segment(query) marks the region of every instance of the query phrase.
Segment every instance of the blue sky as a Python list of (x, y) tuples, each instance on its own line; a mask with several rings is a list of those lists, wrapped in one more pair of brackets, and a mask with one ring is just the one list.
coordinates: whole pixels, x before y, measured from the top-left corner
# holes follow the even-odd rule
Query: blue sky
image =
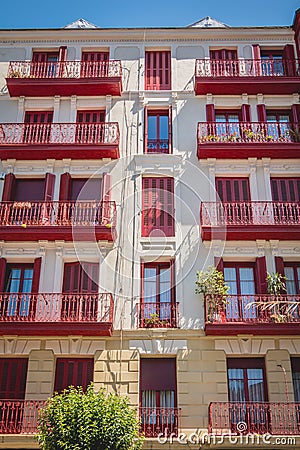
[(101, 27), (151, 27), (186, 26), (208, 15), (232, 26), (240, 26), (291, 25), (293, 20), (295, 10), (300, 8), (300, 0), (251, 0), (247, 2), (242, 0), (152, 0), (147, 2), (138, 0), (53, 0), (43, 2), (39, 0), (12, 0), (3, 2), (0, 11), (0, 28), (59, 28), (81, 17)]

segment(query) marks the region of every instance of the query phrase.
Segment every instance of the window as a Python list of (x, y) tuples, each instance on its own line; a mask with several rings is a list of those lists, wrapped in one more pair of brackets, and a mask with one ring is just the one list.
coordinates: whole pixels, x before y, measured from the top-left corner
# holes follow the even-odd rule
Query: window
[(212, 76), (234, 76), (238, 75), (239, 69), (238, 65), (237, 52), (236, 50), (222, 49), (217, 50), (210, 50), (210, 58), (211, 64)]
[(261, 63), (262, 71), (262, 75), (272, 76), (275, 75), (284, 75), (284, 74), (283, 51), (279, 50), (275, 50), (269, 49), (271, 50), (261, 50), (261, 57), (262, 65)]
[(284, 262), (284, 274), (286, 278), (287, 278), (285, 283), (286, 285), (286, 290), (288, 295), (300, 295), (300, 262)]
[[(228, 385), (229, 397), (231, 404), (231, 422), (232, 432), (238, 432), (237, 425), (240, 422), (244, 422), (247, 424), (248, 432), (257, 432), (263, 430), (267, 430), (269, 421), (267, 409), (262, 405), (267, 399), (267, 393), (264, 360), (261, 358), (249, 359), (237, 359), (233, 358), (227, 360)], [(250, 406), (249, 402), (254, 404)], [(249, 406), (246, 407), (246, 402)]]
[(51, 126), (53, 119), (53, 111), (38, 111), (36, 112), (26, 112), (24, 120), (25, 126), (24, 125), (23, 142), (25, 143), (42, 143), (49, 142), (51, 134)]
[(171, 139), (171, 110), (151, 110), (147, 109), (145, 114), (146, 118), (145, 135), (145, 153), (171, 153), (172, 144)]
[(142, 236), (175, 236), (174, 213), (174, 179), (169, 177), (161, 178), (149, 178), (144, 177), (142, 180), (142, 201), (143, 205), (142, 214)]
[(300, 178), (271, 178), (271, 185), (273, 202), (273, 211), (274, 219), (275, 223), (282, 224), (286, 223), (288, 221), (290, 223), (298, 224), (300, 219), (299, 200), (300, 202)]
[(224, 264), (224, 279), (229, 287), (230, 302), (227, 303), (226, 308), (226, 318), (232, 320), (242, 320), (246, 319), (250, 320), (255, 318), (257, 314), (256, 308), (253, 304), (254, 298), (253, 296), (256, 294), (255, 271), (255, 263), (228, 263), (230, 262)]
[(289, 111), (284, 111), (280, 112), (276, 111), (266, 111), (267, 129), (267, 134), (277, 140), (279, 139), (290, 140), (291, 138), (290, 129), (291, 129), (290, 125), (291, 119)]
[(108, 66), (106, 62), (109, 60), (109, 52), (82, 52), (82, 58), (81, 77), (106, 77), (108, 74)]
[(171, 51), (146, 51), (145, 58), (145, 90), (171, 90)]
[(54, 390), (56, 392), (60, 392), (66, 389), (70, 386), (75, 386), (73, 387), (82, 386), (84, 391), (93, 379), (94, 361), (92, 358), (58, 358), (56, 364), (56, 368)]
[(250, 202), (250, 195), (249, 178), (216, 178), (216, 187), (217, 193), (219, 197), (222, 202)]
[[(77, 262), (72, 263), (66, 263), (64, 267), (63, 294), (61, 310), (61, 319), (69, 321), (75, 320), (76, 321), (80, 320), (97, 321), (98, 300), (99, 263)], [(74, 295), (76, 294), (83, 294), (81, 295)]]
[(32, 60), (33, 64), (31, 66), (31, 75), (34, 77), (39, 78), (43, 77), (52, 78), (56, 77), (58, 74), (58, 68), (59, 52), (34, 52)]
[(147, 437), (155, 437), (161, 432), (168, 435), (173, 432), (177, 434), (178, 430), (177, 398), (176, 379), (176, 358), (142, 358), (140, 362), (140, 396), (142, 429), (145, 433)]
[(142, 263), (142, 288), (141, 309), (140, 326), (148, 326), (157, 327), (170, 326), (175, 327), (177, 326), (176, 315), (175, 292), (175, 286), (174, 261), (169, 262), (153, 263)]
[(17, 316), (22, 317), (27, 316), (31, 313), (30, 309), (31, 295), (27, 295), (32, 292), (34, 269), (33, 264), (17, 264), (19, 265), (8, 264), (6, 270), (6, 277), (4, 291), (6, 293), (10, 293), (9, 297), (4, 295), (5, 301), (3, 305), (4, 311), (1, 312), (7, 316)]
[[(294, 401), (300, 403), (300, 358), (298, 357), (292, 357), (291, 359), (292, 377), (293, 381), (294, 397)], [(299, 413), (299, 407), (298, 409), (298, 415)], [(298, 420), (299, 422), (299, 418), (298, 416)]]
[(241, 111), (216, 111), (215, 115), (216, 127), (216, 132), (217, 136), (232, 137), (236, 138), (240, 137), (240, 131)]

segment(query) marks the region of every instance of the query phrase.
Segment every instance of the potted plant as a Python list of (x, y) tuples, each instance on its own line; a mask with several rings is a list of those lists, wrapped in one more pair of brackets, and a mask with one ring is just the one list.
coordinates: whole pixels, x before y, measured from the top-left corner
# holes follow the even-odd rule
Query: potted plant
[(273, 314), (269, 316), (275, 323), (285, 323), (287, 320), (287, 314), (283, 313), (282, 308), (280, 308), (281, 300), (281, 294), (287, 291), (285, 285), (286, 277), (277, 272), (267, 273), (267, 279), (266, 277), (268, 294), (272, 295)]
[(153, 313), (149, 315), (151, 316), (147, 318), (145, 318), (145, 323), (146, 327), (150, 328), (166, 326), (167, 322), (166, 320), (160, 320), (159, 316), (157, 313)]
[(227, 297), (229, 289), (229, 286), (225, 283), (223, 273), (218, 270), (213, 266), (209, 266), (207, 271), (197, 271), (196, 288), (196, 293), (203, 294), (203, 298), (205, 299), (207, 307), (208, 319), (212, 322), (218, 321), (219, 322), (224, 322), (226, 319), (226, 311)]

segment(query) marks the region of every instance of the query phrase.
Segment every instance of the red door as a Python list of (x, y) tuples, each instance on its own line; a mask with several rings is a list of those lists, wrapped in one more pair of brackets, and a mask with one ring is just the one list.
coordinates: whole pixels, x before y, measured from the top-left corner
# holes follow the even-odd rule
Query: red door
[(171, 90), (171, 51), (146, 51), (145, 58), (145, 90)]
[(71, 386), (77, 387), (78, 386), (82, 386), (83, 390), (86, 391), (88, 385), (92, 382), (93, 378), (94, 362), (93, 358), (58, 358), (56, 364), (56, 368), (54, 390), (56, 392), (61, 392)]
[(211, 68), (212, 76), (237, 76), (239, 71), (237, 55), (237, 50), (220, 49), (218, 50), (211, 50), (210, 52)]
[(109, 52), (82, 52), (82, 58), (81, 77), (106, 77), (108, 74), (108, 65), (107, 61), (109, 60)]
[(143, 199), (142, 220), (142, 236), (148, 236), (152, 235), (161, 236), (163, 235), (168, 236), (174, 236), (175, 232), (174, 213), (174, 179), (170, 177), (158, 178), (152, 178), (144, 177), (142, 183), (142, 195)]
[(105, 110), (87, 110), (83, 111), (77, 111), (77, 126), (76, 141), (80, 143), (85, 143), (98, 144), (103, 142), (104, 132), (104, 127), (103, 123), (105, 122)]
[(66, 263), (64, 267), (63, 297), (61, 313), (61, 319), (68, 321), (97, 321), (98, 301), (98, 287), (99, 267), (98, 263), (76, 262), (74, 263)]
[(273, 205), (273, 211), (275, 223), (284, 223), (288, 221), (289, 223), (298, 224), (300, 217), (300, 208), (299, 204), (300, 200), (300, 178), (272, 178), (271, 181), (272, 196), (274, 204)]
[(216, 178), (216, 189), (218, 196), (222, 203), (218, 205), (218, 212), (219, 216), (224, 218), (227, 225), (231, 224), (235, 225), (251, 223), (252, 214), (250, 198), (250, 190), (248, 178)]
[(25, 126), (24, 125), (23, 143), (30, 144), (40, 144), (49, 142), (51, 131), (51, 126), (53, 119), (53, 111), (39, 111), (37, 112), (26, 112), (24, 120)]

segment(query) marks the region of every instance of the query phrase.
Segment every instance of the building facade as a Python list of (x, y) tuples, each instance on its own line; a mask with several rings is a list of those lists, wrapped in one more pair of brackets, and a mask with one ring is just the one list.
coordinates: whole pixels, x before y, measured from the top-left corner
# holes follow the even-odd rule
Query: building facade
[[(300, 445), (300, 107), (299, 97), (300, 14), (298, 10), (292, 27), (232, 28), (208, 19), (183, 28), (137, 29), (101, 29), (88, 24), (82, 29), (75, 24), (60, 30), (0, 30), (0, 151), (1, 161), (0, 250), (0, 448), (38, 448), (34, 438), (38, 409), (48, 397), (72, 384), (86, 386), (90, 381), (111, 391), (127, 395), (140, 412), (142, 432), (146, 435), (145, 448), (159, 448), (158, 435), (162, 434), (174, 449), (187, 443), (205, 443), (205, 433), (231, 447), (233, 436), (246, 439), (245, 435), (291, 440), (294, 449)], [(230, 289), (222, 308), (216, 295), (195, 294), (196, 271), (205, 271), (212, 265), (221, 270)], [(269, 293), (266, 278), (268, 273), (277, 272), (286, 277), (285, 290)], [(258, 444), (268, 447), (270, 442), (262, 441)]]

